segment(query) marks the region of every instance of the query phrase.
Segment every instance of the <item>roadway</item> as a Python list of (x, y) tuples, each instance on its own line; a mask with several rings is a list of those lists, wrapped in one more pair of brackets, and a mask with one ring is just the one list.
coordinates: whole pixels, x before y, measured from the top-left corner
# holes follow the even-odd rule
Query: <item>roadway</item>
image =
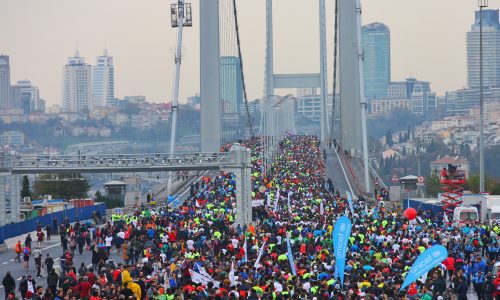
[[(34, 256), (38, 251), (36, 248), (37, 243), (33, 241), (32, 255), (30, 257), (28, 269), (24, 269), (21, 255), (21, 262), (17, 262), (14, 260), (15, 254), (13, 249), (10, 249), (6, 252), (0, 254), (0, 276), (2, 280), (5, 275), (7, 270), (10, 271), (16, 282), (16, 294), (19, 298), (18, 290), (19, 284), (23, 275), (32, 275), (38, 285), (47, 286), (45, 268), (44, 270), (44, 278), (36, 278), (36, 270), (34, 260)], [(43, 260), (45, 259), (47, 252), (53, 258), (56, 264), (60, 264), (60, 258), (63, 253), (59, 235), (51, 235), (51, 241), (45, 241), (41, 250)], [(84, 250), (81, 256), (76, 250), (73, 261), (77, 271), (82, 262), (88, 267), (91, 263), (91, 252), (85, 249)], [(113, 247), (110, 258), (114, 259), (116, 263), (122, 262), (121, 253), (117, 253), (115, 248)], [(26, 235), (24, 235), (18, 238), (23, 242)], [(0, 296), (3, 289), (3, 286), (0, 286)]]
[(347, 179), (343, 171), (342, 166), (336, 153), (333, 149), (326, 149), (327, 159), (326, 157), (325, 165), (326, 177), (332, 179), (335, 190), (339, 190), (339, 193), (344, 196), (346, 191), (352, 192)]

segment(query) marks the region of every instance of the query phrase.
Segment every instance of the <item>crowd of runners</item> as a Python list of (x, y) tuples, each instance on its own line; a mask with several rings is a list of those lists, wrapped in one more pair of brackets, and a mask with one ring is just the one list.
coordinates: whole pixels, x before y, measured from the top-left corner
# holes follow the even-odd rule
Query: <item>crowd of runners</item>
[[(253, 210), (254, 223), (244, 227), (234, 225), (236, 181), (232, 173), (221, 173), (212, 177), (207, 176), (191, 186), (189, 198), (178, 208), (137, 209), (133, 215), (110, 221), (102, 227), (90, 223), (62, 224), (58, 226), (62, 249), (60, 263), (54, 263), (54, 258), (31, 249), (31, 241), (16, 245), (16, 259), (23, 260), (28, 268), (37, 268), (38, 275), (46, 274), (43, 278), (24, 277), (18, 284), (8, 272), (2, 282), (7, 299), (86, 299), (97, 300), (120, 299), (153, 299), (161, 300), (184, 299), (420, 299), (468, 299), (472, 292), (479, 299), (500, 299), (500, 281), (495, 264), (500, 250), (498, 225), (480, 224), (458, 228), (439, 222), (440, 218), (430, 212), (418, 211), (420, 222), (409, 222), (400, 211), (391, 211), (374, 202), (356, 196), (351, 212), (343, 191), (336, 190), (335, 183), (325, 177), (325, 165), (318, 137), (289, 135), (280, 144), (276, 162), (263, 174), (259, 139), (253, 139), (245, 144), (252, 150), (252, 197), (257, 205)], [(411, 265), (420, 253), (436, 243), (448, 247), (449, 257), (425, 276), (403, 290), (399, 289)], [(337, 218), (347, 214), (353, 223), (346, 263), (344, 286), (335, 279), (335, 258), (333, 254), (332, 230)], [(92, 252), (91, 260), (74, 266), (74, 258), (85, 251)], [(122, 254), (120, 261), (110, 259), (109, 253), (113, 248)], [(30, 256), (35, 256), (33, 265), (29, 265)]]

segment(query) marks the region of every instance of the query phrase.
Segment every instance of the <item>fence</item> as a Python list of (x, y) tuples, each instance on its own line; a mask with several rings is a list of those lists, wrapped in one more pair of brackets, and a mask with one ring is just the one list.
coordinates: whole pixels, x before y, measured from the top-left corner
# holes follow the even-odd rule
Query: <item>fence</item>
[(417, 210), (417, 211), (420, 210), (425, 211), (429, 210), (433, 211), (434, 214), (438, 214), (443, 212), (442, 208), (441, 206), (428, 203), (424, 203), (416, 200), (406, 199), (404, 199), (403, 204), (403, 210), (405, 210), (409, 207), (411, 207)]
[(29, 219), (19, 223), (7, 224), (3, 226), (0, 226), (0, 243), (4, 243), (6, 239), (18, 236), (36, 230), (37, 226), (40, 223), (44, 227), (53, 224), (53, 220), (55, 217), (60, 225), (67, 217), (70, 222), (75, 222), (79, 220), (84, 220), (91, 219), (94, 212), (99, 212), (103, 218), (106, 214), (106, 207), (104, 203), (95, 204), (97, 205), (78, 208), (65, 209), (65, 210)]

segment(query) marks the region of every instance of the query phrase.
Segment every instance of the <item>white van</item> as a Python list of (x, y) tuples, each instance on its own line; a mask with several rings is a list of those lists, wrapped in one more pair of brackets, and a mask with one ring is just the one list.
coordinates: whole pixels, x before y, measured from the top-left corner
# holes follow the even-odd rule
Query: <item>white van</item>
[(479, 222), (480, 218), (477, 207), (464, 206), (460, 206), (455, 208), (453, 215), (453, 222), (460, 226), (464, 226), (466, 224), (475, 224)]

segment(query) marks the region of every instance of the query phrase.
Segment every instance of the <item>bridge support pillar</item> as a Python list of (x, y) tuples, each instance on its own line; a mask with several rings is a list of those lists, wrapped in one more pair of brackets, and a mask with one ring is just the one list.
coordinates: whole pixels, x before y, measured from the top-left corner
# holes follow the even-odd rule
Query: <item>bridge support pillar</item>
[(251, 159), (250, 161), (251, 154), (249, 149), (238, 144), (234, 144), (231, 148), (230, 152), (231, 154), (231, 162), (223, 166), (223, 170), (225, 171), (234, 173), (236, 177), (236, 214), (235, 225), (243, 226), (252, 223), (252, 209), (251, 186)]

